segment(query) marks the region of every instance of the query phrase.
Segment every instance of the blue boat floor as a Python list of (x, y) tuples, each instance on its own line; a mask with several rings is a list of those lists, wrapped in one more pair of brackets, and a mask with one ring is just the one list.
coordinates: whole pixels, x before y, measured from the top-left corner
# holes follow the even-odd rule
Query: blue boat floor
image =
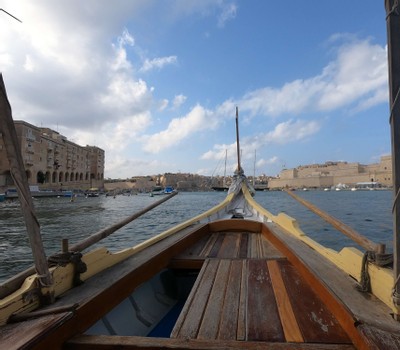
[(146, 336), (151, 337), (169, 338), (173, 328), (182, 310), (185, 303), (185, 301), (178, 301), (164, 317), (151, 332)]

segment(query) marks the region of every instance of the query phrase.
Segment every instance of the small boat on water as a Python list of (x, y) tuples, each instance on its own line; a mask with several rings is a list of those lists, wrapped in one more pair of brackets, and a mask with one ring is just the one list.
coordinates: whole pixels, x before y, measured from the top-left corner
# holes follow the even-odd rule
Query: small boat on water
[(89, 198), (92, 197), (99, 197), (100, 193), (98, 188), (91, 188), (85, 192), (85, 197)]
[(164, 190), (164, 194), (170, 194), (174, 192), (175, 191), (173, 187), (171, 186), (166, 186)]
[[(135, 246), (113, 253), (104, 248), (97, 248), (81, 253), (93, 244), (154, 207), (174, 197), (175, 192), (128, 218), (72, 246), (63, 240), (62, 252), (43, 261), (38, 236), (34, 229), (33, 210), (24, 211), (36, 266), (0, 284), (0, 349), (347, 349), (400, 349), (400, 285), (398, 256), (400, 236), (394, 229), (394, 255), (385, 253), (384, 246), (370, 241), (288, 190), (287, 193), (353, 239), (361, 248), (350, 247), (337, 251), (325, 247), (315, 241), (300, 228), (296, 220), (283, 213), (274, 214), (257, 204), (240, 163), (238, 124), (236, 117), (238, 165), (227, 196), (220, 204)], [(1, 76), (0, 116), (6, 119), (3, 135), (13, 137), (10, 109)], [(400, 23), (389, 1), (386, 1), (388, 26), (400, 34)], [(14, 176), (21, 194), (30, 191), (17, 172)], [(21, 207), (29, 209), (31, 196), (21, 196)], [(19, 155), (10, 148), (11, 160)], [(395, 191), (399, 192), (400, 182), (395, 179)], [(400, 209), (394, 205), (394, 211), (400, 218)]]

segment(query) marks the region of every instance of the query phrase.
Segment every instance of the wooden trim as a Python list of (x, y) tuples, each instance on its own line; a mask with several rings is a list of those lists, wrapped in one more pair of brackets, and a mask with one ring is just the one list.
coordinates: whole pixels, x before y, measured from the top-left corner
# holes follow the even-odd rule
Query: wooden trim
[(250, 220), (236, 219), (227, 219), (225, 220), (221, 220), (213, 222), (209, 224), (210, 230), (211, 232), (230, 231), (238, 231), (251, 232), (256, 233), (261, 232), (261, 223), (257, 221)]
[(336, 344), (291, 343), (269, 342), (254, 342), (250, 341), (246, 342), (238, 341), (212, 340), (188, 339), (152, 338), (140, 337), (114, 336), (96, 336), (80, 335), (67, 342), (64, 347), (65, 350), (108, 350), (115, 349), (126, 350), (151, 349), (155, 350), (160, 349), (167, 349), (182, 350), (186, 349), (193, 350), (207, 349), (210, 350), (233, 349), (240, 349), (257, 350), (261, 349), (278, 350), (355, 350), (354, 346), (350, 345)]
[(287, 293), (277, 261), (273, 260), (269, 260), (267, 263), (277, 304), (283, 329), (285, 335), (286, 341), (291, 342), (304, 342), (299, 326), (295, 317), (289, 297)]

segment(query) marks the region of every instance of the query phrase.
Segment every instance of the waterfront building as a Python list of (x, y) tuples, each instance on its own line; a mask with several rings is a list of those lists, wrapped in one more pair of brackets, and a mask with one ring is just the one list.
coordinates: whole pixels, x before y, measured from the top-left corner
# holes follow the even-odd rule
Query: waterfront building
[[(18, 140), (29, 185), (39, 186), (40, 189), (80, 189), (85, 190), (93, 187), (100, 188), (104, 188), (104, 167), (105, 151), (95, 146), (81, 146), (69, 140), (58, 132), (48, 128), (37, 127), (26, 122), (22, 121), (14, 121), (15, 128), (17, 133)], [(14, 186), (10, 171), (10, 167), (5, 148), (3, 138), (0, 136), (0, 188), (6, 188)]]
[(352, 187), (361, 182), (377, 182), (387, 187), (392, 186), (392, 163), (390, 154), (381, 157), (379, 163), (367, 165), (363, 165), (359, 163), (337, 162), (330, 161), (323, 164), (315, 164), (302, 166), (292, 169), (283, 169), (276, 178), (270, 178), (268, 182), (269, 189), (286, 188), (327, 188), (341, 184), (345, 184), (350, 187)]

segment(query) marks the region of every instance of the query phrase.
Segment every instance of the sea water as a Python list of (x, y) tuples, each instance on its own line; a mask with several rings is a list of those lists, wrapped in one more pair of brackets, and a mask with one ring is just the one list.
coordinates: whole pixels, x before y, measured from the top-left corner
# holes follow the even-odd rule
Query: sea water
[[(108, 197), (104, 196), (90, 198), (78, 197), (72, 202), (69, 197), (34, 199), (35, 210), (41, 227), (41, 232), (46, 255), (51, 255), (61, 250), (61, 240), (67, 238), (72, 245), (93, 234), (132, 215), (158, 200), (160, 196), (151, 197), (145, 194), (140, 195)], [(391, 191), (296, 191), (300, 196), (375, 242), (386, 244), (390, 251), (392, 245), (392, 216), (391, 211), (393, 195)], [(95, 246), (105, 246), (113, 252), (141, 242), (181, 222), (199, 214), (219, 203), (225, 198), (226, 192), (182, 192), (133, 221)], [(0, 282), (33, 265), (33, 260), (23, 218), (18, 200), (0, 202)], [(274, 214), (283, 212), (297, 219), (302, 230), (320, 243), (337, 250), (345, 246), (357, 246), (353, 242), (337, 231), (284, 192), (276, 191), (256, 192), (255, 200)]]

